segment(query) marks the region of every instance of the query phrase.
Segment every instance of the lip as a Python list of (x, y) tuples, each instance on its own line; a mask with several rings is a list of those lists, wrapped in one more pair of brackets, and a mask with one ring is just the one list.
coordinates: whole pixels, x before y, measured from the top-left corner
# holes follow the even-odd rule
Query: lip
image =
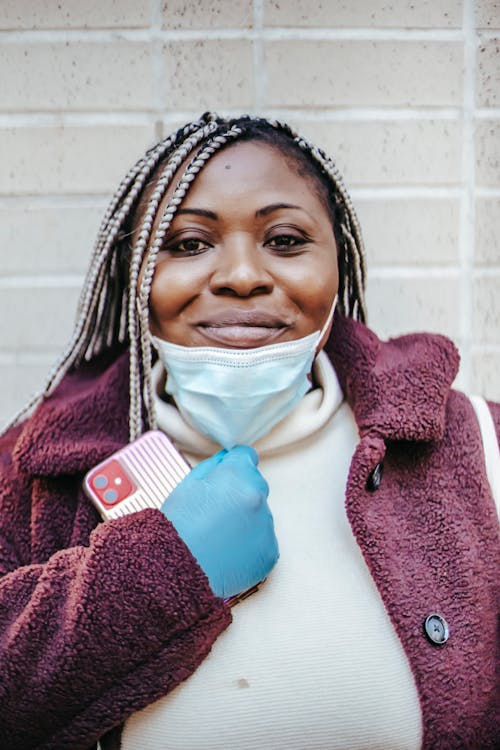
[(234, 348), (248, 348), (267, 345), (275, 341), (286, 329), (254, 326), (236, 326), (211, 327), (209, 326), (198, 327), (202, 335), (213, 343)]
[(208, 319), (199, 322), (196, 327), (204, 337), (217, 344), (238, 348), (246, 348), (265, 345), (271, 343), (290, 327), (290, 323), (273, 314), (257, 311), (233, 310), (211, 315)]

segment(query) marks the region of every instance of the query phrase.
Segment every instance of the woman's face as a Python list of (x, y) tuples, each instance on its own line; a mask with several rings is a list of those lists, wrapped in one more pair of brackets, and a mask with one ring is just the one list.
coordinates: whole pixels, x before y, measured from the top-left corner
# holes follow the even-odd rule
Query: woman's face
[[(331, 221), (313, 180), (299, 175), (298, 170), (279, 150), (257, 141), (232, 145), (210, 159), (196, 178), (175, 216), (158, 256), (150, 297), (150, 327), (154, 335), (179, 345), (247, 348), (296, 339), (321, 329), (325, 322), (338, 289), (337, 253)], [(159, 214), (163, 212), (173, 191), (173, 186), (164, 198)]]

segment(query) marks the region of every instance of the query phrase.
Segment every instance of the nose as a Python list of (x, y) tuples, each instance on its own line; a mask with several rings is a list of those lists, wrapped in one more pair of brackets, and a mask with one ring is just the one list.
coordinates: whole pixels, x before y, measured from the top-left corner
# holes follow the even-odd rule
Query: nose
[(274, 284), (272, 277), (266, 268), (264, 251), (249, 237), (237, 237), (221, 246), (216, 258), (216, 266), (210, 280), (210, 288), (213, 293), (219, 295), (233, 295), (243, 297), (248, 297), (272, 292)]

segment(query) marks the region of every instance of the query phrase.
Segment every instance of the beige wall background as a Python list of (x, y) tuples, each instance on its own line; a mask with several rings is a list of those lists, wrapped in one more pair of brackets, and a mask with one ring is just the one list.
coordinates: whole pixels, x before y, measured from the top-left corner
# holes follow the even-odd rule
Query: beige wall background
[(452, 337), (461, 350), (462, 364), (457, 386), (500, 399), (500, 167), (500, 0), (195, 0), (0, 0), (0, 421), (6, 420), (40, 384), (71, 332), (76, 301), (100, 217), (118, 181), (145, 148), (179, 124), (210, 108), (224, 113), (257, 112), (291, 121), (336, 158), (360, 214), (369, 256), (368, 306), (371, 326), (383, 337), (416, 330), (440, 331)]

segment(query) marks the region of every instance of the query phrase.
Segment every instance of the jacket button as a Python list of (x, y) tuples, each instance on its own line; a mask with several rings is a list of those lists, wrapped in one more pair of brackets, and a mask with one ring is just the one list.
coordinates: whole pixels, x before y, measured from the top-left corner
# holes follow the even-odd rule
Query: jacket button
[(366, 489), (371, 492), (376, 491), (380, 486), (383, 473), (383, 462), (378, 462), (368, 477), (366, 485)]
[(430, 642), (436, 645), (442, 645), (449, 639), (449, 628), (445, 619), (437, 614), (433, 613), (427, 617), (424, 623), (424, 632)]

